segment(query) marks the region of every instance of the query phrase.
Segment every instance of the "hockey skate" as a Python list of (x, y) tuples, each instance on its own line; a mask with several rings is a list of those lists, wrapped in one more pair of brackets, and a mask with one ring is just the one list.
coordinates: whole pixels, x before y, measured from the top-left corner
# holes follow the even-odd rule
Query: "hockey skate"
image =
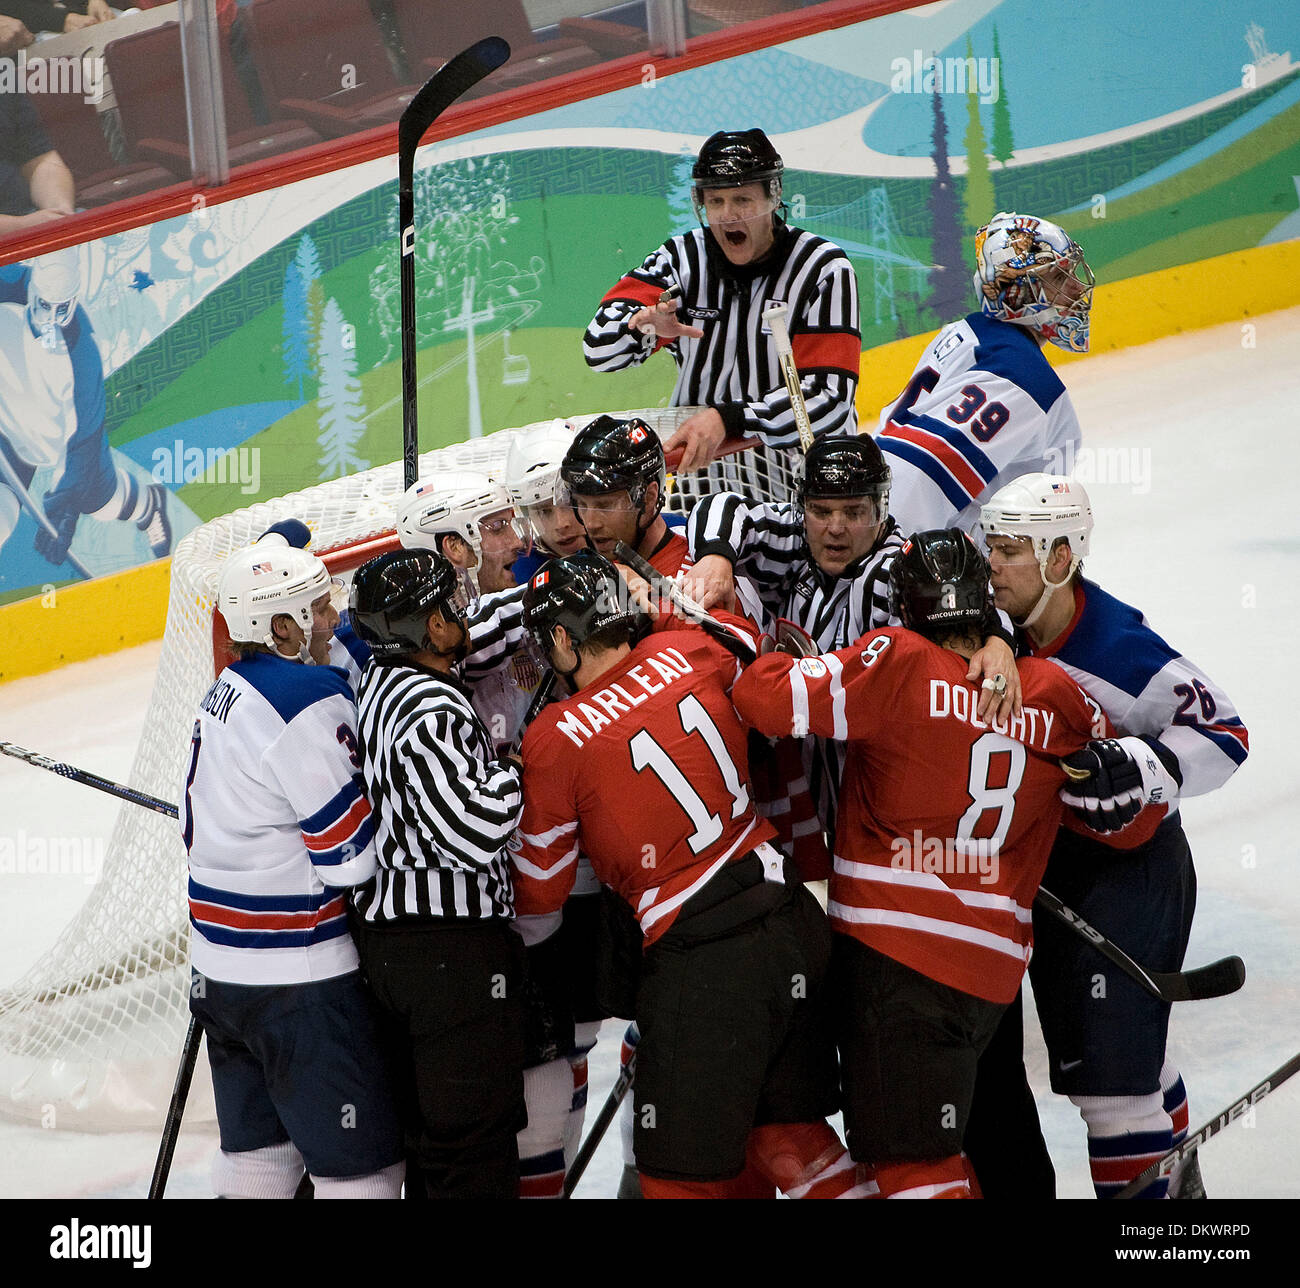
[(166, 490), (161, 483), (152, 483), (148, 490), (148, 504), (145, 514), (136, 521), (137, 528), (145, 533), (154, 558), (162, 558), (171, 552), (172, 530), (166, 511)]

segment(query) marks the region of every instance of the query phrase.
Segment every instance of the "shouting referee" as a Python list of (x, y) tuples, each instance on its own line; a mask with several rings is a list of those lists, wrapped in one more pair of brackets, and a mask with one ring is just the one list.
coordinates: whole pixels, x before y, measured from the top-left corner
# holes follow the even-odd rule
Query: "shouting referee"
[(692, 199), (702, 227), (669, 239), (608, 291), (583, 339), (587, 365), (606, 372), (642, 363), (660, 347), (668, 347), (679, 369), (672, 404), (707, 408), (686, 420), (664, 446), (667, 453), (682, 447), (681, 472), (705, 467), (724, 440), (757, 435), (768, 448), (798, 448), (798, 435), (791, 403), (762, 313), (773, 304), (786, 303), (793, 350), (814, 435), (856, 432), (855, 400), (861, 349), (856, 276), (845, 251), (812, 233), (786, 225), (781, 216), (782, 160), (762, 130), (714, 133), (704, 144), (693, 168)]

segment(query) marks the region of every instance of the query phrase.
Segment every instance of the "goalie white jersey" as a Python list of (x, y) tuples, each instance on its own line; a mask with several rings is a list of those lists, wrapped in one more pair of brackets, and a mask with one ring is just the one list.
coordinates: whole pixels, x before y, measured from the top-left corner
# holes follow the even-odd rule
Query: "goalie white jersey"
[(362, 789), (356, 729), (356, 708), (343, 673), (260, 652), (223, 670), (199, 705), (178, 816), (188, 854), (192, 966), (203, 975), (219, 981), (256, 985), (303, 983), (357, 970), (359, 960), (348, 932), (344, 889), (368, 880), (377, 869), (370, 806)]
[(904, 533), (955, 526), (975, 535), (981, 504), (1007, 482), (1028, 472), (1072, 473), (1082, 436), (1070, 397), (1033, 337), (1022, 328), (976, 313), (946, 326), (925, 350), (904, 393), (882, 412), (877, 442), (892, 471), (889, 510)]

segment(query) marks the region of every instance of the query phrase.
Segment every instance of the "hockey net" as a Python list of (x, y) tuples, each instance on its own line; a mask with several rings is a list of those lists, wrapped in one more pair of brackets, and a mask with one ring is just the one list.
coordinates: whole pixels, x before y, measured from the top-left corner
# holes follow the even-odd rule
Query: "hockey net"
[[(111, 833), (101, 880), (50, 950), (18, 982), (0, 991), (0, 1115), (68, 1129), (106, 1131), (159, 1126), (166, 1114), (188, 1017), (188, 915), (185, 855), (174, 820), (124, 803)], [(239, 510), (201, 525), (179, 543), (173, 557), (168, 615), (153, 691), (128, 785), (172, 801), (179, 794), (195, 709), (214, 678), (214, 602), (220, 567), (228, 554), (251, 543), (273, 523), (291, 517), (305, 521), (313, 532), (312, 548), (335, 573), (345, 574), (381, 550), (395, 547), (395, 506), (403, 492), (402, 463), (398, 461)], [(705, 473), (677, 476), (664, 508), (683, 515), (702, 494), (722, 489), (741, 492), (756, 500), (785, 500), (793, 489), (792, 455), (755, 448), (723, 457)], [(480, 469), (500, 479), (512, 431), (504, 431), (429, 452), (420, 457), (419, 476), (426, 479), (452, 469)], [(206, 1062), (200, 1064), (186, 1112), (191, 1120), (214, 1116)], [(613, 412), (643, 417), (666, 440), (693, 407)], [(597, 414), (569, 418), (579, 427)]]

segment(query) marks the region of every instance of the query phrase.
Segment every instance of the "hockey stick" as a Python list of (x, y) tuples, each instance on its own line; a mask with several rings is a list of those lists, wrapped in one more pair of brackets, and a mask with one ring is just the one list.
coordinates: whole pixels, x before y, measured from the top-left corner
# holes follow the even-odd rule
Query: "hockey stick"
[(550, 699), (555, 687), (557, 675), (553, 669), (548, 669), (538, 683), (510, 749), (510, 754), (518, 755), (527, 729)]
[(56, 761), (12, 743), (0, 741), (0, 753), (49, 770), (61, 776), (173, 818), (179, 817), (177, 806), (153, 796), (124, 786), (68, 764)]
[(1196, 1151), (1199, 1147), (1238, 1118), (1248, 1113), (1267, 1095), (1300, 1070), (1300, 1053), (1298, 1053), (1196, 1132), (1188, 1135), (1183, 1142), (1147, 1168), (1114, 1195), (1115, 1199), (1132, 1199), (1157, 1178), (1169, 1175), (1177, 1164)]
[[(26, 486), (22, 483), (4, 451), (0, 449), (0, 472), (4, 477), (3, 482), (14, 491), (20, 503), (29, 513), (40, 527), (57, 540), (61, 540), (61, 536), (40, 508), (36, 504)], [(74, 571), (87, 580), (92, 579), (92, 573), (69, 550), (65, 553), (64, 560)]]
[(562, 1197), (568, 1200), (576, 1188), (633, 1083), (635, 1074), (636, 1049), (634, 1044), (626, 1060), (620, 1064), (619, 1075), (565, 1176)]
[[(170, 1168), (203, 1032), (191, 1016), (186, 1035), (179, 1067), (148, 1194), (149, 1199), (162, 1198)], [(178, 807), (146, 793), (136, 791), (65, 763), (59, 762), (11, 743), (0, 741), (0, 753), (49, 770), (64, 777), (172, 818), (178, 818)]]
[(184, 1043), (181, 1058), (147, 1198), (151, 1200), (163, 1198), (196, 1063), (203, 1032), (195, 1017), (191, 1016)]
[(640, 554), (625, 543), (619, 541), (614, 548), (615, 560), (629, 567), (648, 582), (653, 592), (668, 600), (685, 618), (698, 624), (711, 636), (745, 665), (754, 661), (757, 653), (732, 631), (683, 593), (675, 581), (658, 573)]
[(799, 436), (801, 450), (806, 453), (813, 442), (813, 435), (801, 388), (799, 374), (795, 361), (787, 324), (787, 306), (782, 303), (774, 305), (762, 313), (763, 322), (767, 323), (775, 345), (780, 366), (790, 398)]
[(1189, 971), (1165, 972), (1149, 970), (1138, 964), (1111, 941), (1044, 887), (1040, 886), (1034, 902), (1068, 925), (1155, 997), (1167, 1003), (1191, 1000), (1201, 1000), (1228, 995), (1241, 988), (1245, 980), (1245, 966), (1240, 956), (1230, 956)]
[(429, 79), (403, 111), (398, 126), (400, 273), (402, 356), (404, 487), (409, 488), (416, 482), (418, 454), (415, 291), (415, 245), (413, 177), (414, 155), (424, 134), (450, 105), (507, 60), (511, 49), (501, 37), (486, 37), (452, 58)]

